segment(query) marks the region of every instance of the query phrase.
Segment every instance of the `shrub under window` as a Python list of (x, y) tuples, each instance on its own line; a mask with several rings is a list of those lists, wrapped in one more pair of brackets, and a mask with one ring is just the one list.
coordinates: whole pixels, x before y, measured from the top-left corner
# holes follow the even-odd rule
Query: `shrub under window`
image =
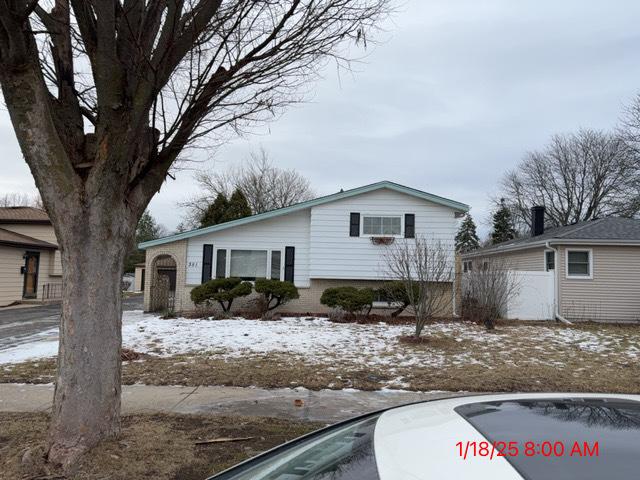
[(218, 302), (224, 312), (229, 312), (231, 308), (233, 301), (237, 298), (249, 295), (252, 290), (252, 285), (248, 282), (244, 282), (238, 278), (225, 278), (219, 279), (211, 280), (194, 288), (190, 293), (191, 299), (197, 306), (205, 305), (209, 306), (215, 302)]

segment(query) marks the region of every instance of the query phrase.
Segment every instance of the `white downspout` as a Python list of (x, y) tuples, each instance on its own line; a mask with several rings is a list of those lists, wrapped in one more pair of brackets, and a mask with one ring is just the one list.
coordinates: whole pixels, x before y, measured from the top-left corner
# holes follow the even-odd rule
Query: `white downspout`
[(554, 315), (556, 319), (566, 324), (573, 324), (561, 315), (559, 309), (559, 267), (560, 263), (559, 252), (554, 246), (553, 248), (548, 240), (545, 244), (546, 249), (554, 251), (555, 262), (554, 269)]

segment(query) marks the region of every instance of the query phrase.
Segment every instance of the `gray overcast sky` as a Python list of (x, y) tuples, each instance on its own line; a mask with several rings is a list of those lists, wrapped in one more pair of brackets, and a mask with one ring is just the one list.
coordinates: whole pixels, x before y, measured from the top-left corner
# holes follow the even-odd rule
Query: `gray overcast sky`
[[(332, 65), (325, 70), (324, 79), (313, 86), (309, 102), (290, 109), (284, 116), (248, 138), (234, 140), (217, 151), (214, 159), (199, 153), (204, 163), (196, 166), (226, 168), (263, 145), (278, 166), (296, 169), (309, 178), (319, 195), (386, 179), (468, 203), (484, 234), (490, 198), (502, 173), (515, 165), (526, 151), (543, 146), (551, 134), (573, 130), (581, 126), (606, 129), (615, 126), (622, 108), (640, 89), (640, 2), (631, 0), (588, 1), (582, 0), (408, 0), (385, 27), (384, 44), (375, 47), (355, 74), (337, 76)], [(5, 110), (0, 113), (0, 192), (36, 191), (31, 176), (19, 150)], [(150, 205), (153, 216), (172, 230), (182, 218), (175, 204), (196, 190), (189, 171), (180, 171), (176, 181), (169, 180)]]

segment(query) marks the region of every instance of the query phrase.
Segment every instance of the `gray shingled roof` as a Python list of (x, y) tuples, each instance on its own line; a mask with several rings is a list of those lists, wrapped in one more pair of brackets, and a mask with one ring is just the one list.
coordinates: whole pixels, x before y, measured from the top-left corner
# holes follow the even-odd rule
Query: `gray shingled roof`
[(571, 225), (560, 227), (550, 228), (541, 235), (513, 240), (470, 252), (468, 254), (487, 253), (518, 248), (524, 248), (528, 245), (549, 241), (574, 240), (586, 241), (591, 240), (595, 241), (634, 242), (640, 242), (640, 219), (635, 219), (612, 217), (607, 217), (594, 220), (581, 222)]
[(49, 223), (50, 219), (45, 211), (34, 207), (18, 206), (20, 207), (0, 207), (0, 223)]

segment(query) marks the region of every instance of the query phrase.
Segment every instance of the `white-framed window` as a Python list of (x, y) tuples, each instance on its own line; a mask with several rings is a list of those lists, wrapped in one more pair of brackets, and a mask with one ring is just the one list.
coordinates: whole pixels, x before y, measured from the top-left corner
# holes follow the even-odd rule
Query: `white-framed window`
[(574, 279), (591, 279), (593, 276), (593, 257), (591, 249), (566, 249), (566, 277)]
[(555, 251), (551, 250), (546, 250), (545, 253), (545, 271), (553, 271), (555, 268)]
[(216, 278), (236, 277), (249, 281), (253, 281), (259, 278), (268, 278), (282, 280), (283, 272), (282, 250), (277, 249), (271, 250), (235, 249), (221, 248), (216, 250), (215, 259), (215, 274)]
[(385, 216), (363, 215), (362, 222), (362, 235), (379, 236), (401, 236), (402, 232), (402, 216)]
[(467, 261), (463, 261), (463, 271), (464, 273), (471, 272), (473, 269), (473, 261), (471, 260), (465, 260)]
[(244, 280), (254, 280), (258, 278), (267, 278), (268, 254), (267, 250), (232, 250), (230, 252), (230, 259), (229, 276), (240, 278)]

